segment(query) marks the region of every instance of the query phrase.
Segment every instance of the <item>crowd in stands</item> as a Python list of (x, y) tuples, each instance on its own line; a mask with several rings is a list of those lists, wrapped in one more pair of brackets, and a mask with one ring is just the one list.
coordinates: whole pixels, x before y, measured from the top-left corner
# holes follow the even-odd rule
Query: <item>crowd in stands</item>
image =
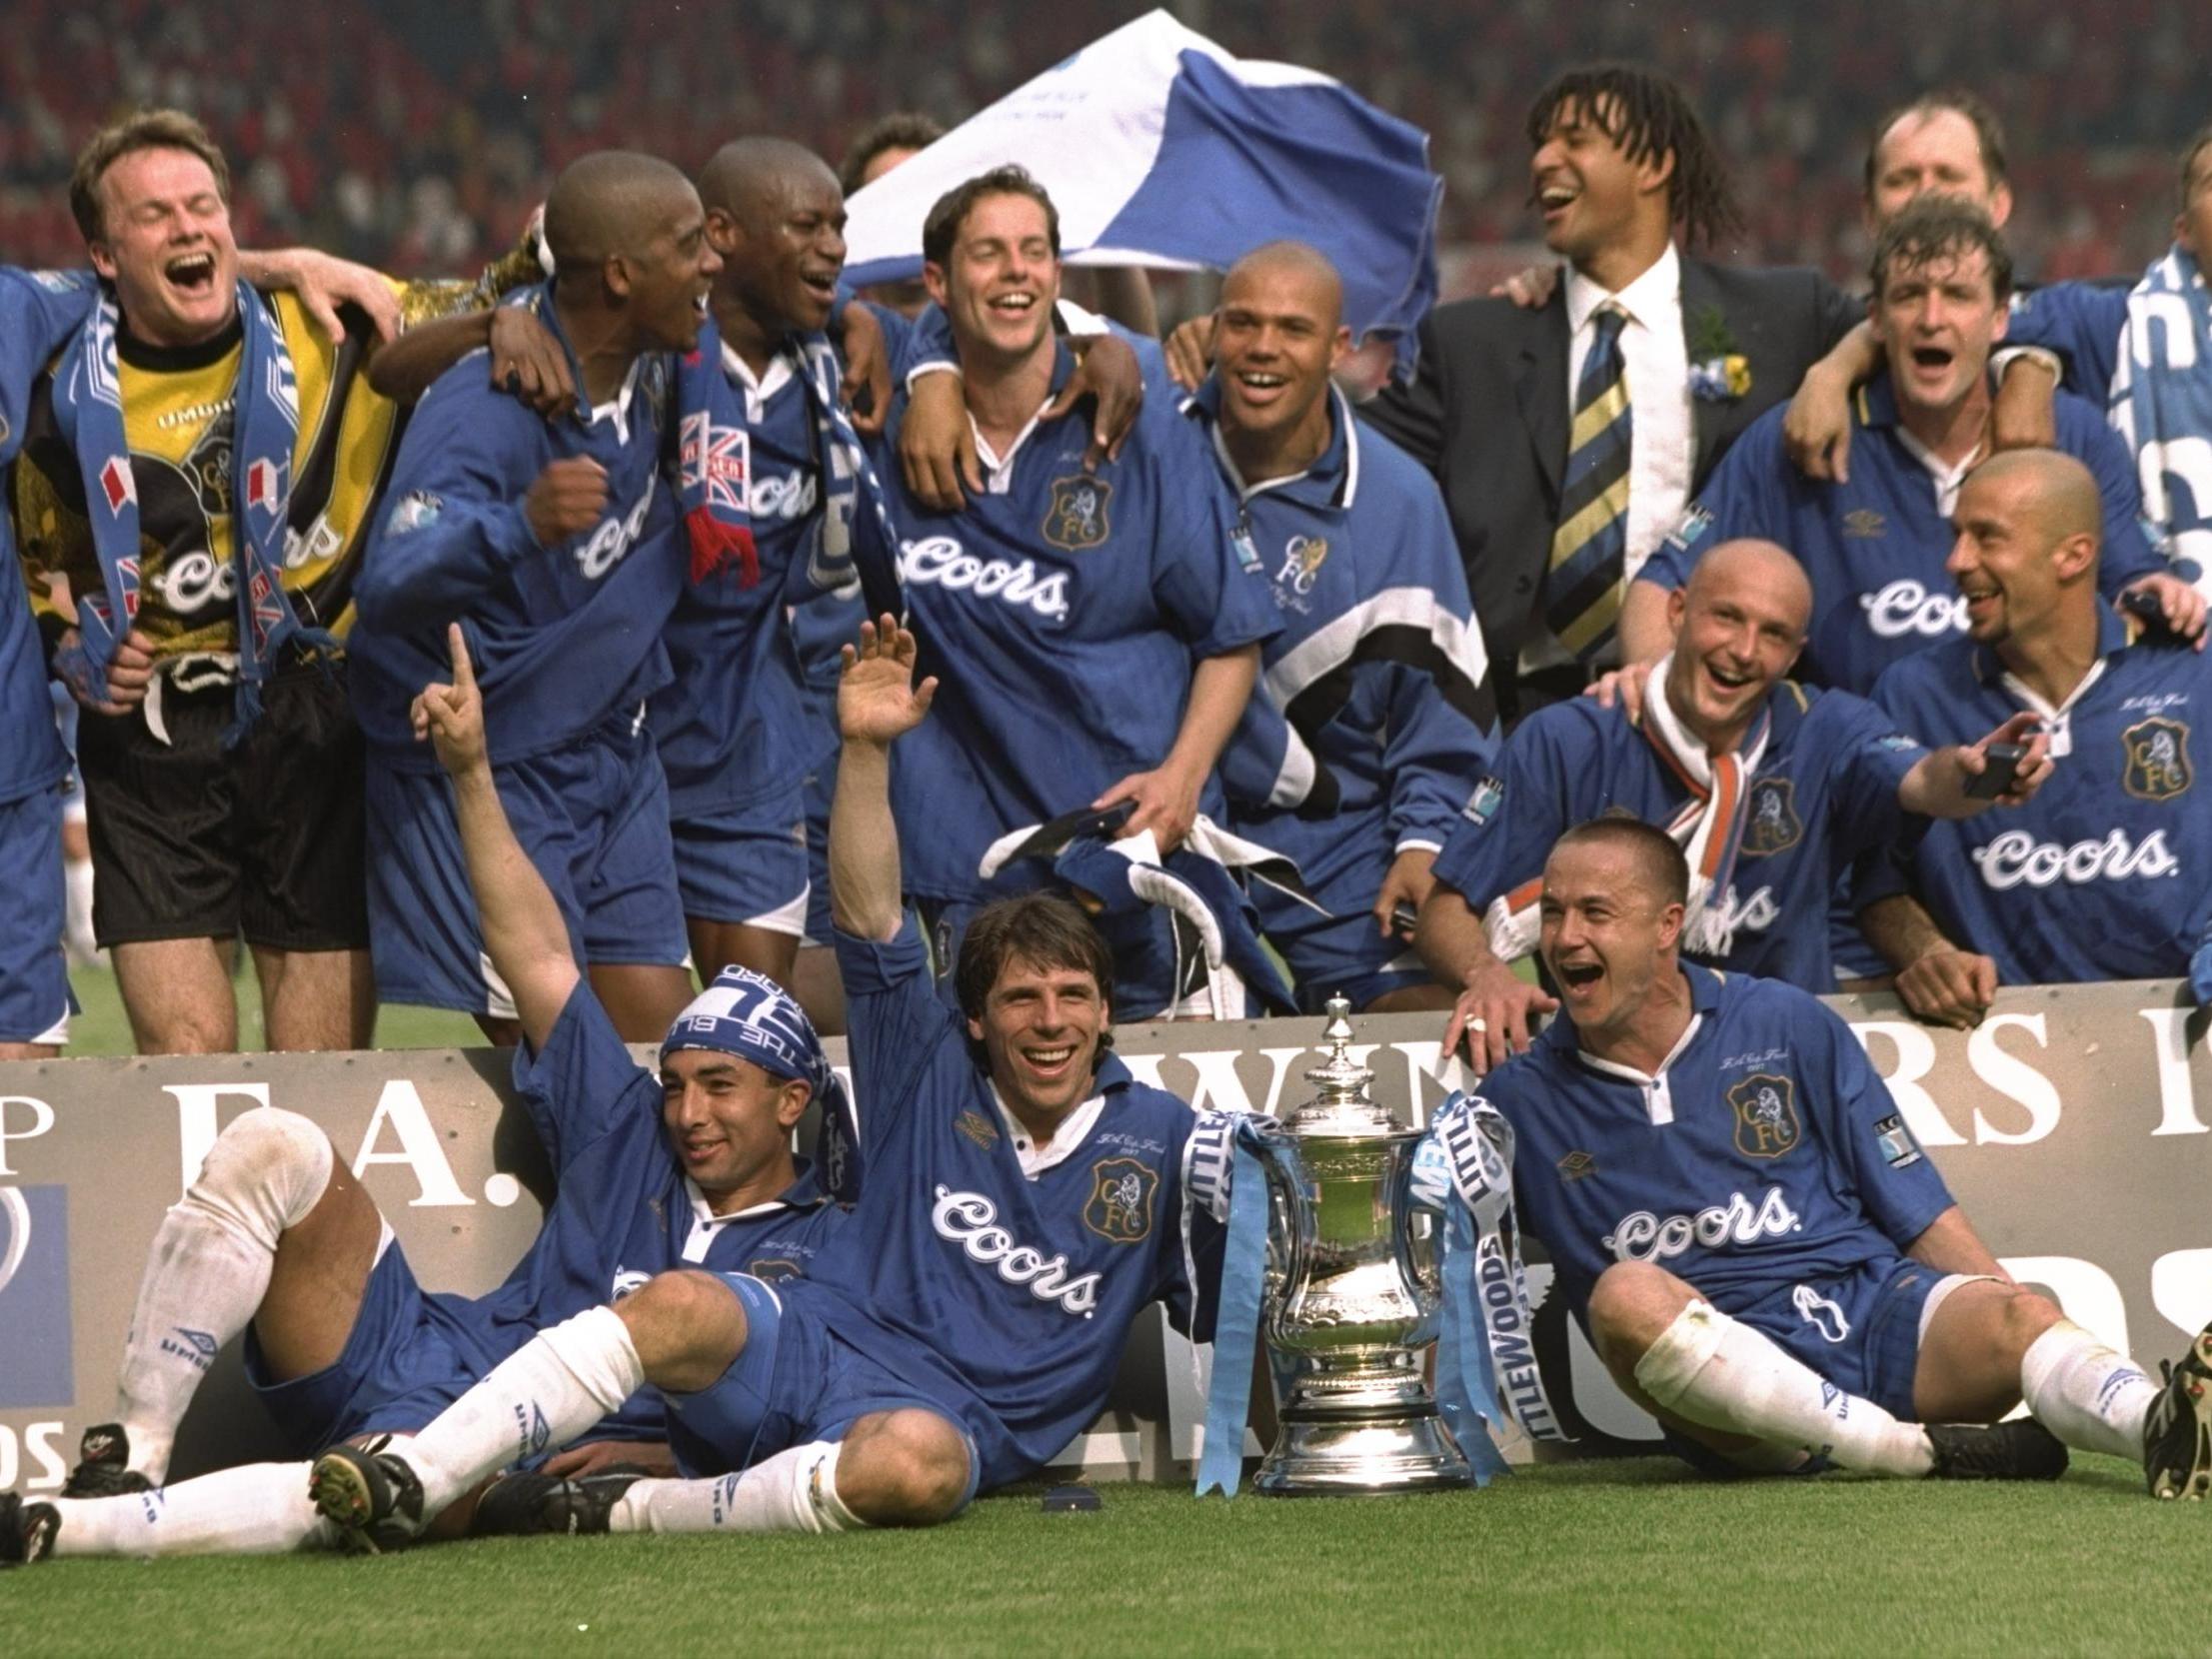
[[(767, 0), (734, 15), (713, 6), (528, 0), (456, 8), (414, 0), (341, 10), (244, 0), (175, 8), (143, 0), (18, 0), (14, 46), (0, 67), (0, 244), (21, 264), (74, 263), (79, 244), (60, 197), (79, 136), (122, 107), (163, 102), (199, 110), (234, 161), (242, 241), (306, 241), (407, 274), (469, 269), (506, 244), (553, 172), (574, 156), (617, 140), (694, 163), (734, 131), (780, 132), (834, 157), (881, 110), (914, 106), (955, 122), (1138, 12), (1131, 0), (1079, 0), (1049, 9), (983, 0), (952, 13), (884, 0)], [(2212, 22), (2203, 12), (2129, 0), (2087, 11), (2059, 0), (1915, 11), (1738, 1), (1606, 10), (1600, 26), (1534, 0), (1480, 7), (1367, 1), (1288, 9), (1247, 0), (1203, 0), (1177, 13), (1230, 52), (1324, 69), (1432, 135), (1434, 162), (1445, 178), (1444, 244), (1525, 240), (1528, 234), (1522, 125), (1527, 89), (1564, 58), (1601, 53), (1653, 63), (1682, 81), (1708, 115), (1740, 181), (1749, 227), (1727, 257), (1858, 275), (1869, 252), (1857, 211), (1864, 132), (1902, 86), (1970, 82), (1990, 98), (2016, 137), (2014, 242), (2027, 268), (2047, 279), (2137, 270), (2162, 247), (2173, 137), (2197, 123)]]

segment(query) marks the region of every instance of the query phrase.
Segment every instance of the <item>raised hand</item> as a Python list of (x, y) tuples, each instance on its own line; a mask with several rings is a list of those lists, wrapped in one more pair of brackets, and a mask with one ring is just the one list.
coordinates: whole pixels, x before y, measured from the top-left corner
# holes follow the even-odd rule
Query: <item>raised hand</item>
[(844, 646), (838, 697), (839, 726), (843, 741), (887, 746), (923, 722), (939, 684), (934, 676), (915, 686), (912, 680), (919, 650), (914, 635), (888, 613), (873, 623), (863, 622), (859, 643)]
[(447, 628), (452, 677), (451, 683), (432, 683), (414, 700), (409, 714), (417, 741), (430, 740), (444, 769), (455, 778), (488, 764), (483, 704), (463, 631), (457, 622)]

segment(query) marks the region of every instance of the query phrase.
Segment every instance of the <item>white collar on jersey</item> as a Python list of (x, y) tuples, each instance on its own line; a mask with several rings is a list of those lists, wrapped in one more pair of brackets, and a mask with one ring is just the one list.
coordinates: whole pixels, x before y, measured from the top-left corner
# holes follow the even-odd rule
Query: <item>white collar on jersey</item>
[(614, 423), (619, 439), (626, 445), (630, 439), (630, 413), (636, 391), (650, 354), (640, 354), (633, 362), (614, 399), (591, 408), (586, 425), (596, 425), (606, 419)]
[(1667, 1074), (1671, 1066), (1693, 1040), (1701, 1025), (1703, 1013), (1693, 1013), (1679, 1039), (1662, 1059), (1655, 1073), (1646, 1074), (1631, 1066), (1597, 1056), (1584, 1049), (1577, 1049), (1578, 1056), (1585, 1065), (1604, 1074), (1635, 1083), (1642, 1089), (1649, 1121), (1655, 1126), (1671, 1124), (1674, 1114)]
[[(1248, 503), (1255, 495), (1304, 481), (1328, 454), (1336, 433), (1341, 432), (1344, 442), (1343, 480), (1339, 499), (1333, 505), (1348, 511), (1354, 504), (1359, 472), (1359, 440), (1357, 423), (1341, 390), (1332, 383), (1328, 389), (1335, 425), (1329, 444), (1307, 469), (1247, 485), (1226, 446), (1218, 419), (1207, 422), (1212, 447), (1222, 471), (1236, 491), (1240, 502)], [(1196, 400), (1195, 394), (1184, 399), (1178, 408), (1187, 412)]]
[(691, 1177), (686, 1176), (684, 1182), (693, 1212), (693, 1222), (682, 1251), (683, 1261), (694, 1264), (704, 1262), (715, 1235), (724, 1225), (743, 1219), (754, 1219), (780, 1212), (788, 1207), (781, 1196), (727, 1214), (716, 1214), (702, 1191)]
[(1040, 1174), (1073, 1156), (1082, 1146), (1106, 1105), (1106, 1094), (1102, 1092), (1087, 1099), (1063, 1117), (1050, 1147), (1038, 1148), (1026, 1127), (1013, 1114), (994, 1083), (991, 1087), (992, 1097), (1015, 1151), (1025, 1177), (1034, 1181)]
[(766, 403), (797, 375), (798, 369), (795, 353), (780, 349), (770, 360), (765, 374), (757, 377), (751, 368), (728, 343), (722, 345), (723, 366), (729, 379), (746, 393), (749, 419), (757, 421), (762, 418)]
[(2053, 706), (2009, 670), (2000, 675), (2001, 684), (2017, 703), (2041, 717), (2043, 732), (2048, 741), (2047, 754), (2054, 761), (2071, 756), (2071, 737), (2070, 716), (2073, 709), (2101, 678), (2108, 665), (2108, 658), (2101, 655), (2094, 660), (2081, 680), (2062, 702)]
[(1938, 512), (1947, 519), (1955, 512), (1958, 495), (1966, 475), (1984, 458), (1985, 444), (1977, 444), (1971, 452), (1954, 465), (1946, 462), (1905, 427), (1901, 421), (1891, 429), (1901, 446), (1923, 467), (1934, 482)]

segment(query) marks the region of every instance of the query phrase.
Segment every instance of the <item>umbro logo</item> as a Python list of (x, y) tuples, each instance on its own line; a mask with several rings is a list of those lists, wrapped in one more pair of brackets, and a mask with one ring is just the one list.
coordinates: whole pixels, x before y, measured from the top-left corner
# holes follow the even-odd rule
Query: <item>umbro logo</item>
[(1564, 1180), (1571, 1182), (1596, 1171), (1596, 1161), (1592, 1155), (1585, 1151), (1577, 1149), (1570, 1151), (1556, 1161), (1556, 1166)]

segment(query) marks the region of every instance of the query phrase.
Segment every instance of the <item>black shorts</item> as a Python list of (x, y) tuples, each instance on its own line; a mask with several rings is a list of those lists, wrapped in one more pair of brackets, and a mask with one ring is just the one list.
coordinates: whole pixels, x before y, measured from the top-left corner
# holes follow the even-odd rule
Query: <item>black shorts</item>
[(263, 714), (237, 749), (225, 750), (222, 737), (234, 719), (234, 686), (224, 683), (184, 692), (172, 682), (161, 686), (159, 716), (169, 742), (155, 735), (141, 709), (116, 718), (83, 712), (78, 743), (94, 868), (94, 930), (101, 946), (184, 937), (235, 937), (271, 949), (305, 951), (367, 948), (363, 741), (348, 701), (342, 665), (329, 676), (314, 668), (288, 670), (265, 685)]

